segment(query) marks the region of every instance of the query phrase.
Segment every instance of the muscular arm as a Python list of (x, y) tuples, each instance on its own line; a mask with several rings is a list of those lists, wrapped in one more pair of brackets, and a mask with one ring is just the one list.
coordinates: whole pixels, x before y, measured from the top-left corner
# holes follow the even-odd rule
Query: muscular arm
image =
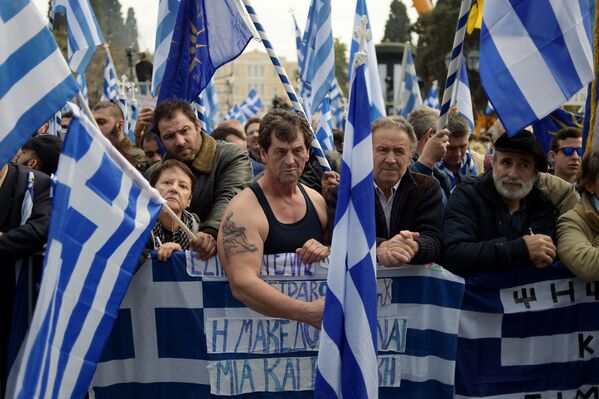
[(248, 152), (235, 145), (231, 145), (227, 147), (228, 153), (222, 157), (223, 164), (220, 173), (215, 177), (214, 196), (214, 201), (210, 212), (206, 220), (203, 220), (199, 230), (214, 236), (218, 229), (226, 207), (231, 199), (251, 183), (251, 170)]
[[(246, 191), (232, 201), (226, 211), (219, 232), (217, 242), (219, 258), (228, 277), (233, 296), (250, 308), (267, 316), (297, 320), (319, 328), (322, 316), (322, 301), (305, 302), (294, 299), (280, 292), (259, 278), (263, 254), (263, 240), (257, 227), (259, 220), (256, 216), (256, 209), (252, 212), (247, 205), (243, 207), (242, 203), (247, 201)], [(257, 204), (254, 200), (250, 204)]]

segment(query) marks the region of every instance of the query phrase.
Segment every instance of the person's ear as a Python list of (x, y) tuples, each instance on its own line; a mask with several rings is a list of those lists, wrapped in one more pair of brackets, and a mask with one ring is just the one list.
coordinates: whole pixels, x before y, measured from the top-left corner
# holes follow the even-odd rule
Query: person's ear
[(550, 161), (553, 163), (555, 163), (556, 162), (557, 154), (555, 151), (551, 150), (548, 153)]
[(266, 151), (261, 147), (260, 146), (259, 153), (260, 157), (263, 164), (266, 164)]
[(37, 159), (33, 158), (29, 160), (26, 165), (27, 167), (33, 170), (38, 170), (39, 163)]

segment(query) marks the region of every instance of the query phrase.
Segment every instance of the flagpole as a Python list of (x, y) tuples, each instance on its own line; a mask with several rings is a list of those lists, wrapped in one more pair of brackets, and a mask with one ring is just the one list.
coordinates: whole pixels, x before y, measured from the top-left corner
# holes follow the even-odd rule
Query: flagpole
[[(191, 231), (166, 203), (163, 204), (163, 209), (173, 220), (187, 235), (190, 240), (196, 239), (196, 235)], [(88, 104), (84, 100), (80, 90), (77, 95), (77, 98), (80, 103), (83, 104), (81, 108), (86, 114), (98, 131), (101, 131), (90, 109)]]
[(472, 0), (462, 0), (453, 43), (451, 55), (451, 60), (449, 65), (443, 98), (440, 109), (440, 114), (438, 126), (439, 130), (445, 127), (447, 123), (448, 113), (451, 106), (452, 94), (455, 89), (453, 86), (458, 84), (459, 76), (458, 74), (463, 50), (463, 45), (467, 23), (470, 11)]
[(245, 7), (255, 27), (277, 73), (281, 82), (285, 88), (294, 110), (304, 116), (307, 121), (311, 131), (311, 146), (324, 172), (330, 172), (331, 168), (328, 162), (312, 128), (311, 122), (308, 118), (284, 69), (281, 62), (265, 32), (263, 26), (260, 22), (250, 0), (242, 0)]

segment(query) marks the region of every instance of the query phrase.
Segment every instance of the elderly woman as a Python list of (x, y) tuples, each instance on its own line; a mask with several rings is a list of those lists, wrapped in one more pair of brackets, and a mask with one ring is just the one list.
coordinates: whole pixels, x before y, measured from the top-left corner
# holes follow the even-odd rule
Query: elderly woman
[(583, 157), (578, 179), (577, 188), (582, 196), (581, 201), (571, 210), (562, 215), (558, 222), (558, 243), (557, 248), (560, 259), (575, 275), (586, 281), (599, 281), (599, 151), (595, 150), (588, 153)]
[[(149, 180), (151, 185), (156, 188), (167, 204), (173, 211), (194, 234), (199, 231), (200, 221), (198, 216), (186, 211), (190, 204), (195, 182), (195, 178), (192, 171), (183, 163), (173, 159), (161, 162), (151, 175)], [(146, 249), (157, 249), (157, 256), (159, 260), (164, 261), (168, 260), (174, 251), (187, 250), (194, 247), (195, 240), (191, 240), (175, 221), (163, 210), (160, 214), (155, 225), (152, 230)]]

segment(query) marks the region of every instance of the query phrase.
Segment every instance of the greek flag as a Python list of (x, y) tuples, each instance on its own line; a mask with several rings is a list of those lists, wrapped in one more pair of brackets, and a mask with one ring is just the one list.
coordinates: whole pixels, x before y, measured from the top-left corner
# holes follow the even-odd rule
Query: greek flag
[(397, 111), (400, 116), (407, 118), (409, 113), (413, 110), (422, 106), (422, 100), (411, 50), (407, 47), (405, 50), (405, 58), (406, 56), (404, 79), (400, 84), (399, 91), (400, 95), (396, 97), (399, 104)]
[(133, 99), (126, 102), (127, 111), (126, 116), (127, 114), (126, 123), (126, 128), (125, 132), (127, 136), (132, 143), (135, 143), (135, 135), (134, 130), (135, 126), (138, 116), (139, 111), (136, 99)]
[(423, 102), (423, 105), (430, 108), (440, 110), (439, 95), (438, 86), (438, 82), (435, 80), (432, 85), (426, 97)]
[(478, 398), (501, 399), (529, 398), (595, 398), (599, 393), (599, 360), (597, 356), (599, 331), (599, 323), (596, 316), (599, 303), (599, 282), (588, 283), (574, 277), (563, 265), (556, 263), (544, 269), (521, 269), (499, 273), (474, 275), (466, 278), (466, 287), (460, 320), (455, 379), (455, 399)]
[(60, 13), (66, 15), (68, 35), (68, 60), (71, 70), (79, 74), (84, 73), (88, 66), (96, 50), (96, 46), (106, 43), (104, 39), (91, 6), (89, 0), (71, 1), (73, 0), (55, 0), (53, 13)]
[(213, 79), (212, 78), (200, 96), (203, 99), (206, 116), (211, 123), (215, 123), (217, 115), (219, 110), (217, 92)]
[(323, 101), (323, 105), (321, 111), (321, 115), (317, 130), (316, 131), (316, 137), (320, 143), (322, 149), (330, 151), (335, 149), (332, 128), (331, 103), (327, 95)]
[(235, 119), (244, 124), (248, 121), (244, 114), (236, 103), (233, 108), (226, 114), (225, 119), (229, 120), (231, 119)]
[(148, 234), (161, 208), (163, 201), (160, 196), (138, 172), (123, 158), (86, 117), (73, 106), (73, 116), (62, 152), (56, 178), (51, 224), (40, 292), (28, 336), (19, 356), (20, 364), (17, 375), (11, 375), (11, 383), (8, 388), (8, 397), (83, 397), (87, 391), (105, 343), (109, 336), (121, 302), (137, 265)]
[(575, 114), (560, 108), (558, 108), (547, 116), (533, 123), (532, 126), (533, 132), (547, 153), (550, 151), (551, 143), (555, 134), (561, 129), (570, 127), (573, 128), (582, 129), (583, 123), (583, 114)]
[(509, 133), (514, 133), (535, 121), (549, 114), (570, 98), (593, 79), (593, 53), (591, 43), (591, 18), (587, 1), (561, 2), (557, 1), (495, 0), (485, 3), (480, 41), (480, 77), (486, 92), (504, 126)]
[(333, 41), (331, 26), (331, 0), (312, 0), (311, 9), (309, 15), (308, 28), (304, 34), (304, 39), (305, 53), (301, 70), (302, 74), (302, 89), (306, 90), (304, 101), (304, 107), (309, 118), (315, 112), (319, 109), (325, 96), (329, 94), (335, 77), (335, 67)]
[(459, 114), (463, 116), (467, 121), (471, 131), (471, 133), (474, 132), (474, 119), (472, 106), (472, 102), (467, 73), (466, 65), (463, 56), (462, 58), (461, 64), (458, 76), (459, 76), (457, 84), (453, 86), (455, 91), (451, 102), (452, 106), (456, 108)]
[(304, 48), (302, 38), (302, 34), (297, 24), (296, 18), (292, 14), (294, 23), (295, 30), (296, 50), (297, 52), (298, 66), (301, 66), (303, 64), (304, 52)]
[(335, 128), (342, 130), (344, 129), (345, 111), (345, 100), (342, 91), (336, 78), (335, 78), (333, 86), (330, 93), (331, 103), (331, 109)]
[(153, 62), (153, 71), (151, 91), (152, 96), (156, 98), (163, 77), (167, 59), (172, 39), (173, 32), (177, 16), (180, 0), (159, 0), (158, 11), (158, 16), (154, 55)]
[(351, 397), (378, 398), (377, 323), (376, 243), (374, 204), (374, 186), (369, 110), (364, 63), (358, 65), (355, 71), (350, 93), (348, 117), (345, 134), (341, 176), (332, 242), (331, 266), (327, 279), (327, 287), (315, 384), (315, 397), (332, 398)]
[(80, 90), (72, 76), (56, 43), (35, 5), (27, 0), (12, 0), (0, 2), (0, 165), (3, 165), (11, 159), (25, 142), (40, 126), (46, 122), (71, 98)]
[(82, 96), (86, 103), (88, 103), (88, 94), (86, 77), (85, 73), (81, 73), (83, 74), (79, 74), (76, 76), (76, 80), (80, 88), (80, 89)]
[(106, 61), (104, 70), (103, 81), (103, 88), (102, 101), (117, 101), (120, 96), (121, 96), (119, 87), (117, 82), (117, 78), (116, 71), (109, 52), (109, 50), (106, 46)]
[(210, 81), (215, 71), (223, 65), (237, 58), (243, 51), (253, 36), (243, 17), (239, 12), (234, 0), (209, 1), (205, 0), (182, 0), (180, 5), (158, 97), (158, 103), (166, 99), (174, 99), (179, 98), (188, 101), (195, 100)]
[(62, 115), (61, 111), (58, 111), (51, 117), (49, 121), (48, 130), (47, 134), (55, 136), (60, 137), (62, 138), (60, 134), (62, 127)]
[[(365, 50), (368, 58), (365, 67), (366, 81), (368, 92), (368, 96), (370, 100), (370, 121), (372, 122), (381, 117), (386, 115), (384, 100), (379, 73), (378, 63), (375, 50), (374, 42), (371, 36), (366, 42)], [(367, 9), (366, 0), (357, 0), (353, 29), (362, 29), (362, 17), (365, 16), (368, 18), (366, 28), (368, 31), (372, 31), (371, 25)], [(352, 33), (352, 39), (350, 51), (349, 66), (348, 76), (350, 81), (352, 73), (354, 56), (358, 50), (360, 45), (359, 39)]]
[(248, 119), (254, 117), (260, 111), (262, 107), (262, 103), (260, 98), (258, 94), (255, 89), (251, 89), (246, 99), (242, 103), (240, 107), (244, 115)]

